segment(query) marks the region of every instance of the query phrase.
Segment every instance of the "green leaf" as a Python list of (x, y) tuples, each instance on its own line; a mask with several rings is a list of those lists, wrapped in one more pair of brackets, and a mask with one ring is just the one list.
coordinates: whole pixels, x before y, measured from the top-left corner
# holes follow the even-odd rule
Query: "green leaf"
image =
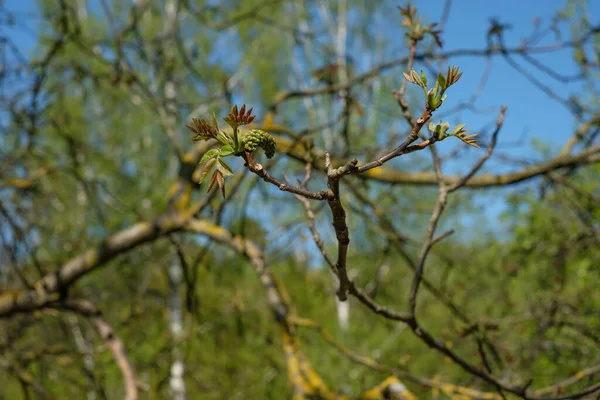
[(223, 157), (228, 156), (234, 153), (234, 148), (230, 145), (226, 145), (222, 147), (220, 151), (220, 156)]
[(443, 90), (447, 89), (446, 88), (446, 80), (444, 76), (440, 73), (438, 73), (437, 82), (442, 89)]
[(444, 140), (447, 136), (447, 132), (450, 126), (448, 122), (444, 122), (440, 121), (440, 122), (436, 124), (432, 122), (430, 123), (428, 127), (430, 131), (434, 134), (437, 140)]
[(205, 153), (200, 161), (200, 164), (219, 155), (220, 150), (218, 149), (211, 149)]
[(403, 73), (404, 76), (406, 80), (421, 87), (425, 88), (427, 86), (424, 86), (422, 81), (420, 77), (413, 68), (410, 72), (410, 75)]
[(219, 132), (216, 138), (220, 143), (226, 146), (227, 145), (232, 145), (234, 141), (233, 140), (226, 132), (220, 131)]
[(229, 176), (233, 175), (233, 172), (230, 166), (224, 161), (220, 158), (217, 158), (218, 161), (217, 168), (224, 176)]
[(426, 76), (423, 70), (421, 70), (420, 75), (423, 85), (423, 87), (427, 87), (428, 83), (427, 77)]
[(202, 183), (210, 173), (214, 167), (217, 161), (214, 157), (208, 161), (205, 165), (203, 170), (200, 176), (199, 183)]
[(464, 123), (456, 126), (453, 132), (453, 134), (457, 134), (463, 132), (464, 132), (463, 129), (464, 128), (466, 124)]
[(436, 98), (436, 93), (432, 90), (434, 89), (429, 89), (431, 90), (427, 91), (426, 97), (427, 105), (428, 103), (430, 109), (432, 110), (436, 110), (439, 106), (438, 102)]

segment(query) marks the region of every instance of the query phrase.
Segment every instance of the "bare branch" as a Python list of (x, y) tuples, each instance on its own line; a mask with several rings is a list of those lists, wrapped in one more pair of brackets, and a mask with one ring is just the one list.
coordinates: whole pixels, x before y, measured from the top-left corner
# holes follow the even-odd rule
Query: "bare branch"
[(54, 304), (51, 306), (57, 306), (64, 309), (73, 311), (90, 318), (94, 324), (99, 334), (104, 341), (106, 346), (111, 352), (123, 376), (125, 388), (125, 400), (138, 400), (138, 386), (135, 372), (125, 352), (124, 346), (114, 332), (112, 328), (105, 320), (100, 312), (89, 301), (78, 299), (73, 299), (61, 304)]

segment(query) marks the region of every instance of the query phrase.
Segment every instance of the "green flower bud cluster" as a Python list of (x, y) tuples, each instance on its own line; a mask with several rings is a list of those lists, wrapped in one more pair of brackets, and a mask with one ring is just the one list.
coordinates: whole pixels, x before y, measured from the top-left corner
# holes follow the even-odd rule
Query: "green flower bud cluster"
[(275, 152), (275, 141), (272, 136), (268, 133), (261, 130), (254, 129), (256, 130), (252, 130), (245, 135), (243, 139), (244, 149), (249, 152), (254, 152), (259, 146), (263, 149), (267, 157), (268, 158), (272, 158)]

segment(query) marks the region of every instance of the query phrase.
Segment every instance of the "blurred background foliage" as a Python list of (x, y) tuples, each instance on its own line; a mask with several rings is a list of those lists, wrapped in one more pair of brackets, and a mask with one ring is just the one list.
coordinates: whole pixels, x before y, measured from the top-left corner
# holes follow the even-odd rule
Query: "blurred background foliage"
[[(185, 172), (185, 154), (194, 146), (184, 126), (193, 117), (224, 116), (232, 104), (254, 106), (259, 126), (268, 124), (278, 139), (295, 140), (331, 151), (336, 160), (370, 160), (397, 145), (409, 129), (391, 92), (399, 87), (405, 62), (371, 70), (408, 54), (396, 2), (335, 1), (110, 1), (63, 0), (38, 2), (18, 12), (16, 4), (0, 2), (5, 31), (3, 44), (0, 214), (0, 292), (4, 295), (26, 288), (113, 233), (168, 212), (174, 189), (173, 182)], [(523, 385), (531, 378), (535, 389), (552, 385), (600, 362), (600, 195), (598, 154), (594, 160), (556, 170), (509, 188), (460, 191), (451, 200), (441, 224), (458, 232), (438, 245), (429, 257), (426, 278), (433, 289), (421, 291), (418, 312), (425, 327), (461, 355), (509, 382)], [(186, 397), (192, 399), (278, 399), (292, 396), (281, 336), (254, 271), (238, 254), (200, 236), (181, 232), (126, 251), (69, 289), (69, 296), (88, 299), (101, 310), (121, 341), (137, 373), (143, 399), (176, 398), (168, 387), (174, 361), (179, 358), (185, 366)], [(405, 325), (382, 319), (351, 298), (348, 328), (339, 324), (333, 280), (307, 228), (303, 207), (291, 196), (245, 172), (241, 160), (231, 163), (239, 181), (228, 180), (228, 200), (214, 196), (199, 215), (257, 243), (265, 252), (269, 268), (287, 292), (296, 315), (311, 319), (346, 348), (410, 375), (495, 392), (495, 388), (476, 379), (421, 342)], [(121, 373), (87, 318), (55, 310), (40, 310), (0, 319), (0, 399), (61, 398), (122, 398), (124, 392)], [(342, 185), (351, 235), (349, 275), (380, 303), (405, 309), (412, 273), (403, 255), (416, 257), (438, 189), (434, 184), (386, 183), (354, 176)], [(584, 83), (572, 96), (583, 109), (574, 113), (572, 130), (557, 137), (565, 144), (582, 121), (599, 116), (597, 87), (600, 35), (586, 2), (569, 0), (555, 10), (556, 20), (541, 21), (540, 33), (558, 29), (565, 44), (593, 30), (585, 46), (567, 46)], [(355, 397), (391, 375), (352, 361), (323, 338), (318, 329), (297, 327), (302, 350), (331, 390)], [(451, 103), (440, 110), (454, 125), (454, 117), (479, 132), (485, 148), (497, 113), (480, 115), (474, 127), (459, 106), (471, 93), (457, 91)], [(438, 146), (448, 171), (462, 172), (481, 155), (477, 150), (449, 141)], [(279, 101), (282, 91), (326, 88), (370, 71), (374, 74), (349, 87), (352, 102), (341, 101), (340, 91)], [(529, 152), (527, 161), (495, 158), (485, 172), (498, 173), (554, 158), (561, 150), (551, 146)], [(420, 44), (418, 67), (434, 71), (452, 63), (430, 40)], [(273, 175), (302, 179), (305, 165), (279, 151), (269, 169)], [(393, 159), (386, 167), (416, 173), (432, 170), (428, 152)], [(316, 223), (328, 250), (335, 255), (336, 245), (329, 209), (315, 202)], [(180, 301), (183, 331), (175, 335), (170, 327), (173, 292)], [(417, 1), (418, 10), (426, 23), (439, 21), (445, 1), (438, 8)], [(597, 127), (573, 148), (578, 151), (598, 147)], [(420, 398), (432, 398), (434, 390), (407, 380), (403, 382)], [(173, 288), (168, 269), (183, 259), (182, 280)], [(600, 370), (569, 387), (575, 391), (600, 381)], [(208, 198), (205, 186), (194, 185), (187, 203)], [(324, 174), (314, 170), (310, 190), (325, 188)], [(398, 233), (411, 238), (403, 244), (378, 217), (385, 216)], [(423, 107), (420, 92), (408, 90), (411, 107)], [(15, 32), (22, 28), (36, 39), (27, 47)], [(456, 16), (464, 12), (458, 1), (451, 5)], [(484, 45), (476, 53), (485, 61)]]

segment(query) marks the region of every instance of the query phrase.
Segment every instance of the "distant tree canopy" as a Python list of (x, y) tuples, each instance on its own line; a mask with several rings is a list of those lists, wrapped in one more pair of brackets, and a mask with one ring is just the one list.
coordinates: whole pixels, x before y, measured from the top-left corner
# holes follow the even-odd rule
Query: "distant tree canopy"
[[(122, 398), (134, 399), (517, 399), (592, 399), (600, 397), (600, 41), (600, 22), (584, 0), (567, 0), (551, 20), (535, 20), (533, 28), (514, 26), (491, 15), (479, 48), (446, 48), (445, 27), (462, 12), (460, 2), (401, 4), (394, 2), (249, 0), (245, 1), (47, 0), (21, 11), (0, 2), (1, 48), (0, 229), (0, 399)], [(562, 144), (504, 141), (512, 108), (522, 107), (520, 90), (540, 91), (570, 111), (573, 129), (561, 133)], [(523, 77), (530, 87), (515, 87), (514, 96), (480, 107), (478, 100), (495, 65), (502, 63)], [(558, 53), (571, 58), (569, 74), (547, 60)], [(462, 64), (483, 59), (481, 76), (470, 76)], [(525, 32), (518, 43), (505, 38), (509, 30)], [(472, 92), (460, 88), (467, 78), (476, 83)], [(26, 49), (24, 35), (34, 35), (36, 44)], [(487, 122), (476, 127), (468, 120), (475, 115)], [(569, 96), (554, 87), (573, 85)], [(529, 146), (526, 158), (515, 150)], [(530, 126), (542, 117), (532, 112)]]

